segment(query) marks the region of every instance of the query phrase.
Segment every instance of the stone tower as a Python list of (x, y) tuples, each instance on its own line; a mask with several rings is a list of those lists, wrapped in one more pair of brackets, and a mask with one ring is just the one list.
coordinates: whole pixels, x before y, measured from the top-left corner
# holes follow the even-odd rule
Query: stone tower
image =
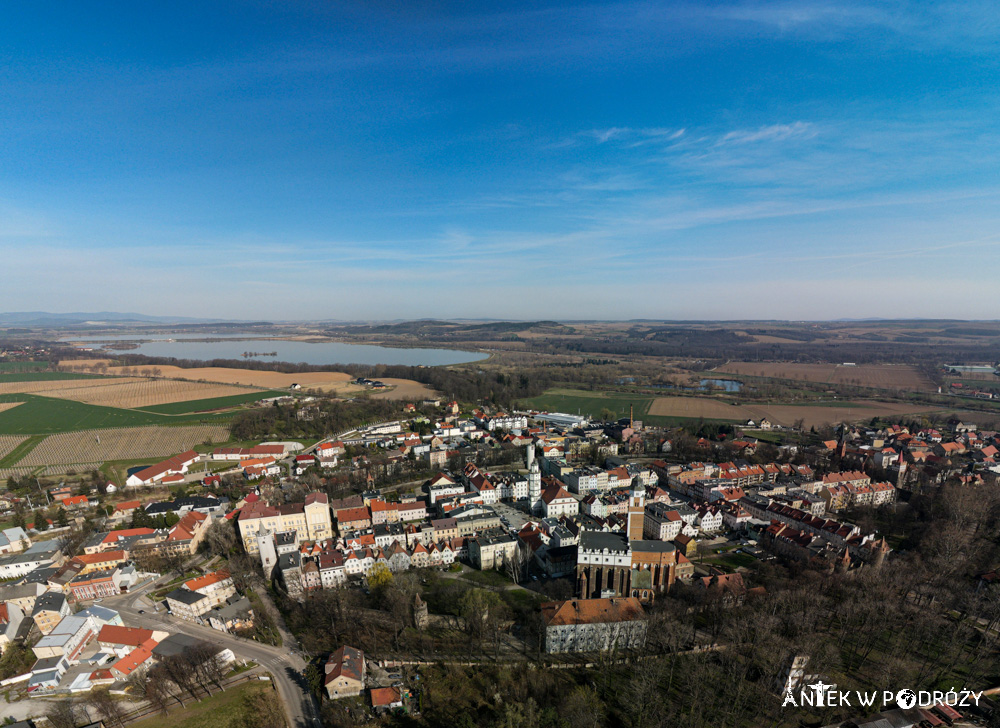
[(887, 553), (891, 550), (883, 536), (873, 549), (872, 566), (875, 570), (881, 569)]
[(846, 574), (851, 565), (851, 558), (848, 550), (845, 546), (843, 553), (836, 563), (835, 566), (835, 573), (840, 574)]
[(418, 629), (422, 630), (426, 628), (429, 622), (428, 606), (421, 598), (419, 594), (416, 594), (413, 606), (413, 616), (414, 626)]

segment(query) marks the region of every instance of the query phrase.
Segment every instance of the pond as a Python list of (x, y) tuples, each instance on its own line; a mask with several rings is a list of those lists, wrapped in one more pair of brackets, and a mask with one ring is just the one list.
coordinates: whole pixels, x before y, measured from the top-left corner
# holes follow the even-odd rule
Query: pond
[[(299, 363), (322, 366), (339, 364), (433, 366), (466, 363), (488, 358), (484, 353), (446, 349), (396, 348), (373, 345), (336, 342), (313, 342), (254, 337), (247, 334), (174, 334), (167, 335), (103, 336), (73, 337), (67, 340), (92, 344), (108, 344), (109, 350), (155, 357), (168, 357), (193, 360), (238, 359)], [(134, 342), (137, 347), (124, 349), (114, 345), (121, 342)], [(226, 339), (222, 341), (205, 341), (205, 339)]]
[(742, 383), (734, 380), (718, 379), (702, 379), (699, 383), (701, 389), (707, 389), (712, 388), (724, 390), (726, 392), (739, 392), (742, 388)]

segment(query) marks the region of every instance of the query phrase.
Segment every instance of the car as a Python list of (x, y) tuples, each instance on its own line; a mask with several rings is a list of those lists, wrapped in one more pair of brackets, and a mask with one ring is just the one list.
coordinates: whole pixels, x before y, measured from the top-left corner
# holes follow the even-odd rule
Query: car
[(138, 610), (138, 614), (143, 615), (145, 613), (144, 610)]

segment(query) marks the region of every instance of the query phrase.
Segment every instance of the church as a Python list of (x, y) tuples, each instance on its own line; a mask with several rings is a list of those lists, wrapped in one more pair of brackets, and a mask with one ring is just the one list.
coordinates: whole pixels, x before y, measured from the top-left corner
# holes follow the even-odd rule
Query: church
[(671, 542), (665, 541), (642, 540), (645, 503), (645, 491), (636, 481), (629, 495), (626, 532), (582, 531), (579, 540), (576, 573), (578, 599), (621, 597), (634, 597), (645, 603), (653, 601), (655, 594), (668, 591), (677, 579), (678, 566), (683, 558)]

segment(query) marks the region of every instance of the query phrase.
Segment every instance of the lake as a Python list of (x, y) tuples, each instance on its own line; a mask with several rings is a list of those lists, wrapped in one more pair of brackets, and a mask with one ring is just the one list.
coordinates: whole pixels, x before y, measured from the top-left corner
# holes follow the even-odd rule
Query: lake
[[(433, 366), (467, 363), (488, 358), (484, 353), (444, 349), (400, 348), (336, 342), (310, 342), (268, 338), (254, 338), (246, 334), (175, 334), (173, 335), (67, 337), (70, 341), (112, 344), (119, 342), (137, 342), (137, 348), (108, 350), (124, 353), (195, 360), (234, 359), (298, 363), (322, 366), (339, 364)], [(277, 356), (242, 356), (246, 352), (276, 352)], [(221, 341), (192, 341), (192, 339), (207, 339), (228, 339)]]

